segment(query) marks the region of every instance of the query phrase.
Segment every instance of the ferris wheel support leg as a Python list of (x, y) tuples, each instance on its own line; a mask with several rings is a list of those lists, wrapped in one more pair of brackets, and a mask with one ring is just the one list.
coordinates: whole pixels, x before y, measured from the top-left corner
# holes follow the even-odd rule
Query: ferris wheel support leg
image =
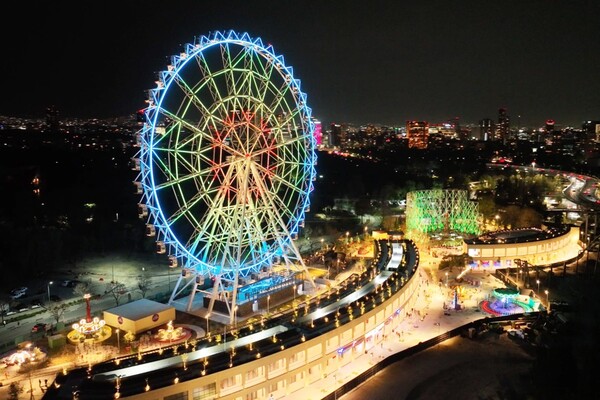
[(210, 299), (208, 310), (209, 315), (212, 311), (214, 306), (215, 299), (218, 297), (219, 288), (221, 284), (221, 280), (220, 275), (215, 276), (215, 281)]
[(186, 311), (191, 311), (193, 306), (193, 302), (196, 294), (198, 291), (198, 275), (194, 278), (194, 282), (192, 290), (186, 307)]
[(184, 279), (182, 274), (180, 274), (178, 279), (173, 290), (168, 302), (169, 306), (173, 302), (175, 297), (178, 292), (179, 287), (181, 283), (182, 279)]
[(234, 328), (238, 328), (235, 325), (236, 325), (237, 319), (236, 317), (238, 305), (237, 307), (237, 296), (239, 280), (239, 275), (237, 271), (236, 270), (235, 279), (235, 280), (233, 289), (230, 310), (230, 324), (234, 324), (234, 327)]
[(317, 287), (300, 254), (300, 253), (293, 240), (290, 243), (290, 244), (298, 258), (298, 260), (301, 265), (302, 271), (305, 276), (304, 280), (305, 279), (308, 280), (313, 289), (316, 289)]

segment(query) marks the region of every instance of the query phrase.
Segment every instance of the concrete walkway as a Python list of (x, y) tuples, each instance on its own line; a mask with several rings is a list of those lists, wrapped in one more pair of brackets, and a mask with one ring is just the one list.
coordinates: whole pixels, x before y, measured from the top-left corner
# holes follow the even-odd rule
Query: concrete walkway
[[(421, 270), (422, 285), (412, 316), (406, 318), (394, 327), (395, 335), (389, 335), (381, 344), (374, 347), (366, 354), (359, 355), (350, 363), (340, 368), (335, 372), (301, 389), (280, 398), (288, 400), (319, 400), (331, 393), (336, 389), (379, 362), (393, 354), (411, 347), (455, 328), (485, 317), (477, 308), (478, 302), (490, 293), (495, 288), (504, 286), (501, 282), (487, 273), (472, 273), (467, 275), (481, 282), (481, 286), (472, 289), (477, 290), (478, 295), (463, 303), (465, 309), (460, 311), (450, 310), (444, 310), (443, 304), (450, 304), (452, 292), (445, 284), (439, 285), (440, 279), (445, 280), (445, 272)], [(458, 272), (449, 275), (449, 282), (451, 286)]]

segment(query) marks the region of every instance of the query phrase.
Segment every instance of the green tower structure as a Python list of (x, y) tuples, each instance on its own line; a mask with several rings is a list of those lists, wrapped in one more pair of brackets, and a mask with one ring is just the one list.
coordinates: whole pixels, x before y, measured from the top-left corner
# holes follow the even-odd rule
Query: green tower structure
[(455, 232), (465, 234), (476, 235), (480, 234), (478, 219), (479, 220), (478, 203), (468, 200), (467, 190), (447, 190), (437, 189), (435, 190), (426, 190), (409, 192), (407, 195), (406, 216), (406, 228), (408, 232), (426, 233), (424, 234), (443, 232)]

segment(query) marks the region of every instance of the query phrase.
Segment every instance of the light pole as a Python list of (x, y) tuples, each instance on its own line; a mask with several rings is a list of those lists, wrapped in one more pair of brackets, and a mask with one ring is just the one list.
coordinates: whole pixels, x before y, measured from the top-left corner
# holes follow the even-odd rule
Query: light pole
[(347, 230), (346, 235), (346, 244), (348, 244), (349, 233)]
[(322, 238), (320, 239), (321, 245), (321, 251), (325, 250), (324, 249), (323, 246), (324, 242), (324, 238)]
[(268, 295), (267, 298), (267, 316), (269, 315), (270, 309), (270, 295)]
[(206, 316), (206, 322), (207, 326), (206, 335), (207, 337), (209, 333), (209, 320), (211, 313), (208, 313)]
[(234, 309), (234, 329), (237, 329), (237, 317), (238, 305), (236, 305)]
[(537, 286), (538, 297), (539, 297), (540, 285), (540, 280), (538, 279), (536, 280)]
[(49, 283), (47, 285), (48, 297), (48, 301), (50, 301), (50, 296), (51, 298), (50, 291), (50, 285), (54, 284), (53, 283), (53, 281), (49, 281)]
[(549, 313), (550, 310), (549, 295), (549, 291), (547, 290), (545, 290), (545, 292), (547, 299), (547, 309)]
[(448, 272), (445, 272), (445, 283), (447, 287), (448, 284)]
[(366, 225), (364, 228), (364, 238), (366, 241), (367, 236), (368, 228)]
[(116, 330), (118, 346), (118, 354), (120, 354), (120, 330), (117, 328)]

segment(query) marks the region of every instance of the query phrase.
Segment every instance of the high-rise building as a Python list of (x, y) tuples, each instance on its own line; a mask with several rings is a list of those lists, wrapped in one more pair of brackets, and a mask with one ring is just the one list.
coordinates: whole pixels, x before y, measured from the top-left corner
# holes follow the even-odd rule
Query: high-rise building
[(429, 125), (427, 121), (407, 121), (406, 126), (406, 132), (408, 140), (408, 144), (409, 148), (426, 149), (428, 144)]
[(585, 133), (585, 134), (588, 139), (589, 140), (593, 140), (600, 141), (600, 121), (598, 120), (594, 121), (588, 120), (590, 121), (584, 121), (582, 125), (582, 129)]
[(320, 121), (316, 119), (313, 118), (314, 128), (315, 126), (313, 136), (315, 137), (316, 143), (317, 146), (321, 146), (323, 144), (322, 125)]
[(330, 127), (329, 136), (329, 146), (332, 147), (339, 147), (341, 143), (342, 129), (341, 125), (333, 123), (332, 123)]
[(553, 133), (555, 128), (555, 121), (552, 119), (547, 119), (545, 123), (545, 128), (547, 133)]
[(494, 139), (506, 143), (506, 141), (509, 137), (510, 129), (510, 118), (505, 108), (500, 108), (498, 112), (498, 122), (496, 128), (495, 135)]
[(494, 123), (492, 119), (488, 118), (485, 118), (479, 121), (479, 140), (486, 141), (490, 140), (493, 138), (494, 130)]

